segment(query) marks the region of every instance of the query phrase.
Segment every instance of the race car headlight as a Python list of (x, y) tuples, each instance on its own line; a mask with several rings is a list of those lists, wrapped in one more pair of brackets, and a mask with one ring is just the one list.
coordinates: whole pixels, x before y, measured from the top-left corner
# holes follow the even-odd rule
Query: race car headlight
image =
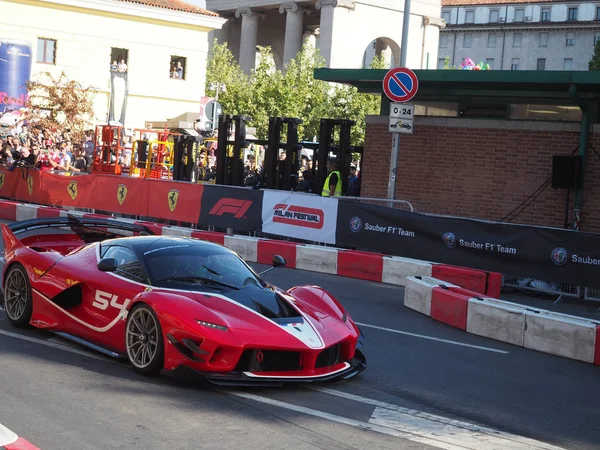
[(226, 331), (228, 330), (227, 327), (220, 325), (207, 322), (198, 320), (197, 321), (199, 324), (209, 328), (217, 329), (222, 331)]

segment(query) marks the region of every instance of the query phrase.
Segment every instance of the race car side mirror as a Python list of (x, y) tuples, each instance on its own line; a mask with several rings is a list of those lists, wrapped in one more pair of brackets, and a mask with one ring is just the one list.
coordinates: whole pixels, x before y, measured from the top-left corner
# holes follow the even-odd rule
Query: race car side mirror
[(110, 258), (105, 258), (101, 259), (98, 263), (98, 268), (100, 271), (107, 272), (112, 272), (116, 270), (117, 268), (117, 262), (115, 258), (112, 258), (108, 257)]
[(286, 265), (286, 261), (285, 260), (282, 256), (278, 255), (274, 255), (273, 259), (272, 264), (274, 268), (284, 266)]
[(274, 255), (272, 262), (273, 267), (268, 269), (264, 271), (259, 274), (261, 277), (266, 274), (272, 271), (276, 268), (278, 267), (285, 266), (286, 262), (284, 258), (282, 256), (278, 255)]

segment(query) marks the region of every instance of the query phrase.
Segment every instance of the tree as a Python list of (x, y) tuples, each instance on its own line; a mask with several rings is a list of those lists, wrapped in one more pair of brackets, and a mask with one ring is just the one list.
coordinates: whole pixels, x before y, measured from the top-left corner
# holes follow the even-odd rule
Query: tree
[(594, 48), (594, 52), (592, 57), (588, 64), (588, 70), (591, 71), (600, 71), (600, 40), (595, 44)]
[[(355, 120), (357, 124), (352, 133), (352, 144), (361, 145), (364, 140), (365, 115), (378, 114), (380, 97), (369, 94), (360, 94), (356, 88), (326, 82), (314, 79), (314, 69), (325, 66), (325, 61), (318, 50), (305, 41), (301, 51), (280, 71), (276, 67), (270, 47), (260, 47), (257, 65), (250, 76), (244, 74), (226, 45), (215, 42), (208, 58), (206, 85), (207, 95), (214, 95), (215, 90), (211, 88), (211, 83), (219, 82), (226, 84), (226, 93), (219, 93), (219, 100), (222, 104), (224, 114), (240, 114), (252, 116), (249, 126), (256, 127), (257, 138), (264, 139), (268, 133), (268, 119), (275, 116), (300, 118), (303, 122), (299, 127), (299, 139), (304, 140), (312, 140), (318, 135), (321, 118), (334, 118)], [(375, 68), (386, 68), (383, 56), (375, 57), (370, 67)]]
[(43, 128), (70, 130), (71, 138), (77, 141), (84, 140), (85, 131), (91, 127), (94, 119), (94, 98), (97, 90), (92, 87), (83, 87), (79, 82), (69, 79), (63, 70), (57, 79), (49, 72), (44, 72), (38, 75), (37, 79), (27, 83), (28, 93), (27, 112), (27, 119), (34, 124)]

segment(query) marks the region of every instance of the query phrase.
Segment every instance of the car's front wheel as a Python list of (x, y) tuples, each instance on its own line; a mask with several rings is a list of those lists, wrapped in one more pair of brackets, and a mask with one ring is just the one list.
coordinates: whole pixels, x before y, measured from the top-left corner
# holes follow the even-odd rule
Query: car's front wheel
[(125, 339), (128, 359), (136, 371), (145, 375), (158, 375), (161, 371), (164, 365), (164, 348), (162, 335), (162, 331), (159, 320), (153, 310), (147, 304), (138, 304), (129, 311), (126, 327)]
[(31, 319), (33, 308), (33, 304), (31, 288), (27, 272), (21, 264), (16, 263), (7, 271), (4, 287), (4, 309), (9, 322), (16, 327), (27, 327)]

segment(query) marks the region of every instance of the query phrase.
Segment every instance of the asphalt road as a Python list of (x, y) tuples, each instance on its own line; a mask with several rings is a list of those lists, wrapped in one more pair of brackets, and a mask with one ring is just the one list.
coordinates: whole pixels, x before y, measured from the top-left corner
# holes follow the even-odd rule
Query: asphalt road
[[(0, 423), (40, 448), (65, 450), (106, 449), (214, 449), (398, 449), (469, 448), (478, 450), (523, 448), (519, 437), (538, 440), (529, 448), (542, 448), (542, 441), (567, 449), (600, 449), (599, 367), (498, 343), (453, 329), (403, 307), (403, 288), (290, 269), (277, 269), (265, 277), (284, 288), (299, 284), (317, 284), (331, 291), (361, 325), (367, 338), (366, 356), (370, 367), (356, 379), (310, 388), (301, 386), (273, 389), (239, 389), (223, 391), (201, 383), (195, 376), (167, 374), (157, 379), (142, 378), (126, 366), (74, 346), (38, 330), (15, 331), (0, 312)], [(511, 436), (492, 434), (484, 442), (474, 425), (449, 426), (447, 420), (457, 420), (498, 430)]]

